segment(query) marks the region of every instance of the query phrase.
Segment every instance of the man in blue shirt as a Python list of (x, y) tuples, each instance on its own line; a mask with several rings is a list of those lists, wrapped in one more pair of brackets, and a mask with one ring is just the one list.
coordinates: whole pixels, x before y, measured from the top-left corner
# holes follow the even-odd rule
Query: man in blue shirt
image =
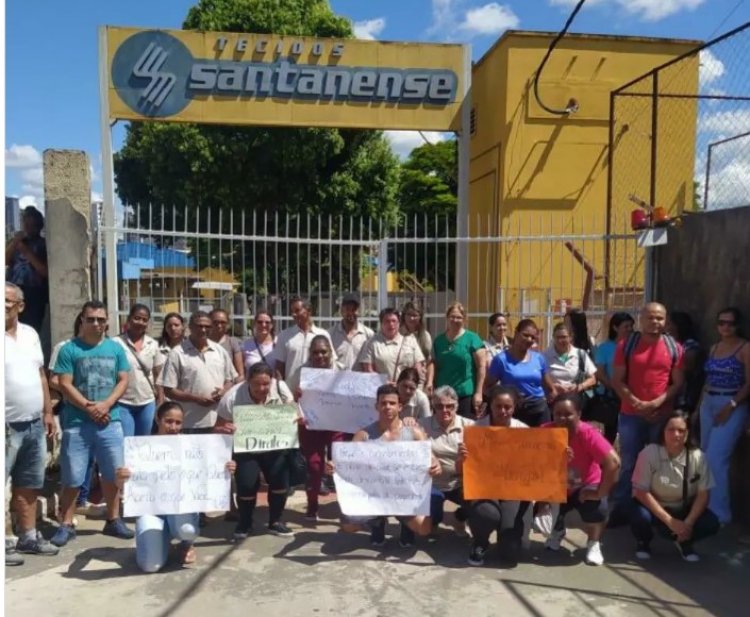
[(76, 536), (72, 521), (79, 488), (83, 484), (89, 459), (96, 458), (102, 477), (102, 487), (107, 506), (107, 520), (102, 533), (129, 540), (134, 534), (119, 516), (120, 495), (115, 480), (115, 470), (124, 464), (124, 437), (120, 419), (118, 401), (126, 389), (130, 367), (123, 348), (106, 336), (108, 318), (105, 306), (99, 301), (88, 301), (82, 308), (82, 322), (80, 334), (61, 348), (54, 371), (59, 377), (59, 385), (66, 399), (61, 413), (63, 430), (61, 454), (61, 471), (63, 488), (61, 496), (61, 524), (50, 542), (61, 547)]

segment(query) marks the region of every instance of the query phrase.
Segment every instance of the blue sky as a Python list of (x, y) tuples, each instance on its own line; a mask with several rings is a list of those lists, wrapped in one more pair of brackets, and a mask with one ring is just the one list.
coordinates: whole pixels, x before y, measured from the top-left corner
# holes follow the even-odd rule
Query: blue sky
[[(22, 197), (23, 204), (42, 202), (41, 152), (46, 148), (84, 149), (92, 159), (93, 196), (101, 192), (101, 176), (97, 57), (97, 27), (103, 24), (144, 27), (179, 28), (189, 7), (195, 3), (190, 0), (6, 0), (6, 194)], [(477, 60), (506, 29), (558, 31), (576, 0), (408, 0), (331, 0), (334, 11), (351, 19), (358, 37), (392, 40), (471, 42), (474, 56)], [(587, 0), (571, 31), (678, 38), (709, 39), (750, 19), (750, 0)], [(402, 156), (422, 139), (413, 133), (388, 133), (395, 148)], [(710, 70), (720, 77), (724, 70), (721, 59), (713, 58)]]

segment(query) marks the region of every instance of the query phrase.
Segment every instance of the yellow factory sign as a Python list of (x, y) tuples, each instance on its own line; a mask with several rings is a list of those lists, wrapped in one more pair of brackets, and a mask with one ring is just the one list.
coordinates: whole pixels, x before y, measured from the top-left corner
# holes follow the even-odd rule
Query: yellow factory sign
[(108, 106), (110, 119), (158, 120), (235, 125), (317, 126), (324, 127), (390, 129), (456, 130), (460, 128), (460, 109), (464, 94), (468, 54), (464, 45), (405, 43), (250, 34), (136, 29), (107, 27)]

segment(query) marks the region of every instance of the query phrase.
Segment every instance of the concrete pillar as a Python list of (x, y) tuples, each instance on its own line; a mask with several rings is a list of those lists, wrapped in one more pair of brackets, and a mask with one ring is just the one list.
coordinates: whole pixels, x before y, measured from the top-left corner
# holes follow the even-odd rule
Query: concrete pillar
[(84, 151), (62, 150), (44, 150), (43, 157), (46, 221), (45, 225), (48, 256), (50, 308), (50, 328), (52, 345), (71, 336), (74, 319), (82, 304), (92, 298), (91, 275), (90, 269), (92, 244), (90, 236), (91, 189), (89, 158)]

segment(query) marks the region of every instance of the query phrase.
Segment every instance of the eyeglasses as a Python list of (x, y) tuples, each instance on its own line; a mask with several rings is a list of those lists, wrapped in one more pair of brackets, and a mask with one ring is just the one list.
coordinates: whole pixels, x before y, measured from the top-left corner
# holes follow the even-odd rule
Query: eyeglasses
[(5, 304), (6, 306), (10, 306), (12, 307), (17, 305), (21, 303), (21, 301), (16, 301), (7, 299), (5, 300)]
[(438, 411), (445, 410), (451, 410), (456, 409), (457, 405), (452, 403), (450, 404), (439, 404), (439, 403), (433, 405), (434, 409)]
[(107, 318), (105, 317), (85, 317), (84, 321), (88, 324), (106, 324), (107, 322)]
[(718, 326), (728, 326), (732, 327), (736, 326), (736, 321), (730, 320), (724, 320), (720, 319), (716, 322)]

